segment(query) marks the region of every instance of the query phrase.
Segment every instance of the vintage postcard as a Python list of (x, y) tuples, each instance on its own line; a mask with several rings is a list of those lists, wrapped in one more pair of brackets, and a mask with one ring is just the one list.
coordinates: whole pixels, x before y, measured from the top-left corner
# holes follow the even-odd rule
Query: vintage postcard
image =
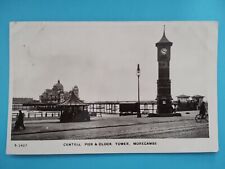
[(187, 152), (218, 152), (217, 105), (217, 46), (218, 26), (217, 22), (158, 22), (17, 22), (10, 22), (10, 86), (8, 120), (7, 154), (65, 154), (110, 153), (164, 153)]

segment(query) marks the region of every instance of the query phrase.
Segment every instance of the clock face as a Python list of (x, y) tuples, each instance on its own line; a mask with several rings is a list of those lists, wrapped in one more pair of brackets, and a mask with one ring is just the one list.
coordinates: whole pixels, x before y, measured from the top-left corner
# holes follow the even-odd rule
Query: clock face
[(164, 55), (168, 54), (167, 53), (167, 49), (166, 48), (162, 48), (161, 50), (161, 54)]

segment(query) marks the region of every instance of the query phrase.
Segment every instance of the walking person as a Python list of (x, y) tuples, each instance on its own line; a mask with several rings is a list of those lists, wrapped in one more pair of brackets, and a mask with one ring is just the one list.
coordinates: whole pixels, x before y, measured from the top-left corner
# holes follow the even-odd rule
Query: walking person
[(21, 128), (24, 130), (25, 130), (24, 119), (24, 112), (23, 114), (21, 110), (19, 110), (19, 114), (16, 120), (14, 129), (17, 130)]

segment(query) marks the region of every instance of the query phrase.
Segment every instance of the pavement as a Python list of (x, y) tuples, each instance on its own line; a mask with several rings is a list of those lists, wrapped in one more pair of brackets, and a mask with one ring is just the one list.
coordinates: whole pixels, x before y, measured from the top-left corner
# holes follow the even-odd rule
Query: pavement
[(209, 138), (209, 133), (208, 122), (195, 123), (195, 115), (199, 112), (195, 111), (192, 112), (181, 112), (182, 116), (180, 117), (154, 117), (150, 118), (146, 115), (142, 115), (142, 118), (138, 118), (135, 116), (121, 116), (117, 115), (102, 114), (102, 117), (92, 117), (91, 120), (92, 121), (84, 122), (60, 123), (58, 119), (46, 120), (25, 121), (26, 130), (12, 131), (12, 140), (48, 140), (71, 139), (105, 139), (140, 138)]

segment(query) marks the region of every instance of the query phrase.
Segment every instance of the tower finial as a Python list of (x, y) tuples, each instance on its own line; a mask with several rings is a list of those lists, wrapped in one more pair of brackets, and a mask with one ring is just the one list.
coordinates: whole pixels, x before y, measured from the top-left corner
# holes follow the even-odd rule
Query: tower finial
[(165, 36), (165, 23), (163, 26), (163, 36)]
[(160, 46), (160, 44), (167, 43), (171, 46), (172, 46), (172, 42), (169, 41), (166, 36), (166, 31), (165, 33), (166, 29), (165, 31), (166, 27), (167, 26), (163, 25), (163, 33), (162, 37), (159, 42), (156, 43), (156, 46)]

